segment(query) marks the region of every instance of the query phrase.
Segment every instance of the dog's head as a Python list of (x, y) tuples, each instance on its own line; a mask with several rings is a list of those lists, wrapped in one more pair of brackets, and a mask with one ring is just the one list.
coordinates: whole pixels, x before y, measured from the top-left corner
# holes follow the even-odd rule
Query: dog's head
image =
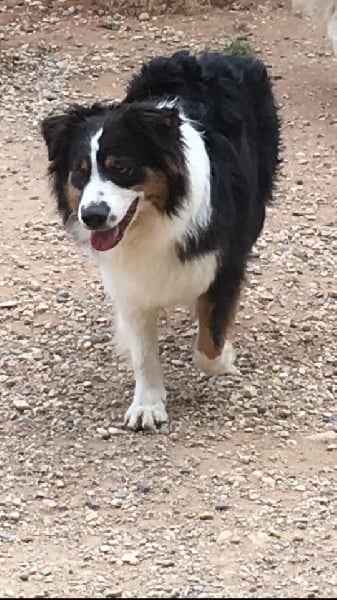
[(75, 215), (83, 229), (91, 231), (91, 244), (97, 250), (107, 250), (115, 246), (122, 238), (130, 222), (136, 218), (139, 206), (149, 202), (160, 212), (170, 215), (176, 211), (181, 200), (186, 194), (188, 184), (181, 136), (179, 111), (176, 107), (168, 106), (159, 107), (150, 102), (136, 102), (107, 106), (96, 104), (88, 108), (75, 106), (62, 115), (47, 117), (42, 123), (41, 129), (48, 148), (49, 172), (52, 178), (53, 187), (64, 222)]

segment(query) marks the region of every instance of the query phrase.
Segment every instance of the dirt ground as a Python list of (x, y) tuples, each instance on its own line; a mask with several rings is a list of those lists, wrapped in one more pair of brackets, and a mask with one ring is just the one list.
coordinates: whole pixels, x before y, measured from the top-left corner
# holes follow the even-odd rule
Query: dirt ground
[[(0, 315), (0, 597), (337, 597), (337, 551), (336, 262), (337, 248), (336, 205), (337, 63), (323, 31), (281, 7), (275, 9), (265, 2), (251, 10), (209, 10), (198, 15), (129, 19), (102, 11), (89, 13), (68, 3), (18, 2), (0, 2), (0, 36), (3, 40), (0, 62), (0, 188), (1, 192)], [(271, 70), (283, 120), (284, 160), (274, 205), (270, 208), (264, 234), (254, 250), (238, 317), (236, 343), (241, 377), (207, 377), (197, 374), (191, 361), (195, 327), (188, 314), (179, 310), (162, 321), (160, 341), (169, 397), (170, 432), (165, 436), (125, 432), (121, 423), (132, 392), (132, 375), (114, 353), (109, 308), (97, 274), (63, 233), (46, 180), (46, 152), (37, 128), (41, 117), (71, 101), (122, 97), (124, 83), (144, 58), (182, 48), (221, 49), (226, 40), (244, 35)]]

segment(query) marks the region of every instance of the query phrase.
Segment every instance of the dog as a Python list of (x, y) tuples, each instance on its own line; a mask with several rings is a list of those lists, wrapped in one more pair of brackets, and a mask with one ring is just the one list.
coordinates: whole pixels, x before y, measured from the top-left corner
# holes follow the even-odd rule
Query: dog
[(197, 56), (181, 50), (170, 57), (159, 56), (146, 63), (132, 79), (121, 102), (88, 106), (72, 105), (62, 114), (48, 116), (41, 122), (41, 131), (47, 146), (52, 187), (65, 226), (81, 244), (88, 248), (99, 269), (104, 286), (115, 305), (117, 334), (129, 350), (135, 381), (134, 398), (125, 415), (125, 424), (132, 429), (155, 429), (167, 423), (166, 394), (158, 349), (157, 320), (159, 310), (183, 306), (193, 310), (198, 319), (198, 332), (194, 356), (197, 367), (209, 376), (236, 372), (233, 339), (234, 323), (248, 256), (263, 228), (267, 203), (271, 200), (280, 160), (280, 117), (266, 65), (257, 59), (208, 52)]
[(309, 16), (314, 18), (319, 22), (326, 24), (328, 38), (332, 41), (333, 49), (336, 56), (337, 56), (337, 0), (292, 0), (292, 6), (293, 10), (300, 11)]

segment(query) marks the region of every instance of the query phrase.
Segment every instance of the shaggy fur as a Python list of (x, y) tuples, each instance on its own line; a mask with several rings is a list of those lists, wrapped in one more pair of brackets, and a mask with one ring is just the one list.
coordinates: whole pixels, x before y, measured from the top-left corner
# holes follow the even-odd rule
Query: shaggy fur
[(131, 427), (155, 427), (167, 421), (166, 398), (157, 345), (157, 317), (159, 309), (181, 305), (187, 306), (197, 313), (199, 325), (195, 354), (196, 365), (207, 374), (236, 373), (232, 342), (234, 321), (248, 254), (263, 229), (266, 205), (270, 201), (279, 159), (279, 122), (269, 79), (265, 66), (259, 60), (210, 53), (195, 57), (186, 52), (180, 52), (170, 57), (158, 57), (143, 66), (130, 83), (125, 99), (117, 104), (72, 107), (62, 115), (47, 117), (42, 124), (42, 132), (48, 147), (52, 185), (65, 226), (89, 249), (98, 266), (106, 289), (115, 303), (119, 334), (129, 349), (136, 383), (133, 401), (126, 414), (126, 422)]

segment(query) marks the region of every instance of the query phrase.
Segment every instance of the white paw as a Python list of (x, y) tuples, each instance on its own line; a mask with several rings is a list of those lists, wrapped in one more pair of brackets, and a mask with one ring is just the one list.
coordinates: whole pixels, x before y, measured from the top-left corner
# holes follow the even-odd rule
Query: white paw
[(168, 418), (165, 406), (166, 398), (166, 393), (164, 390), (148, 389), (143, 391), (140, 393), (136, 393), (133, 401), (125, 414), (125, 425), (132, 429), (138, 429), (140, 428), (153, 430), (168, 422)]
[(197, 368), (203, 373), (207, 375), (214, 375), (227, 374), (238, 375), (241, 373), (234, 363), (235, 359), (235, 352), (232, 343), (228, 341), (226, 341), (221, 355), (214, 359), (210, 359), (203, 353), (197, 350), (196, 349), (194, 357)]

